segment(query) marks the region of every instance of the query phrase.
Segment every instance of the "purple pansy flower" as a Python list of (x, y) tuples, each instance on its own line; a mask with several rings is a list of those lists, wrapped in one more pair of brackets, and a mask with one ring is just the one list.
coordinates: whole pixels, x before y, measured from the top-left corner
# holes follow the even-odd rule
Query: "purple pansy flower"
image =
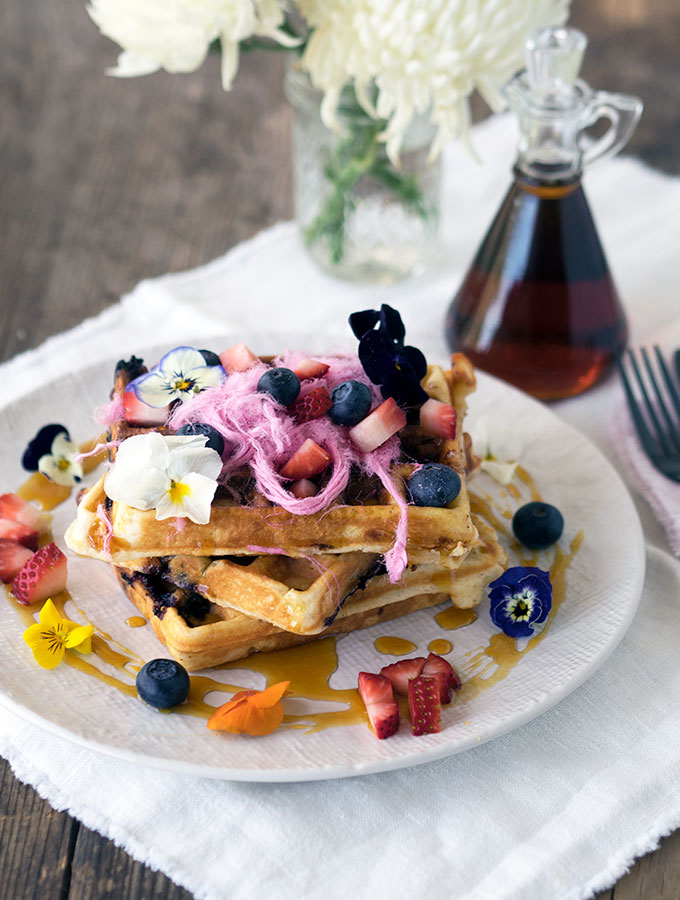
[(512, 637), (531, 637), (534, 633), (535, 627), (546, 620), (552, 606), (552, 588), (549, 573), (535, 567), (516, 566), (509, 569), (489, 585), (490, 613), (493, 623), (506, 634)]

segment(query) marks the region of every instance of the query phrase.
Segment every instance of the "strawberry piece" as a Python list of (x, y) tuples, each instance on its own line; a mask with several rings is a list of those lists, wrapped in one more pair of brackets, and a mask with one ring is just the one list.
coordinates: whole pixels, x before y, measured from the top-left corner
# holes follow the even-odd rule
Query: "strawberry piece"
[(4, 518), (0, 518), (0, 538), (16, 542), (34, 551), (38, 549), (38, 539), (39, 535), (37, 530), (19, 522)]
[(307, 439), (285, 464), (279, 472), (282, 477), (296, 481), (309, 478), (324, 471), (331, 461), (330, 455), (313, 440)]
[(49, 528), (47, 520), (33, 504), (25, 500), (17, 494), (11, 493), (0, 495), (0, 518), (8, 519), (22, 524), (36, 531), (40, 534), (46, 533)]
[(290, 491), (297, 499), (304, 499), (316, 495), (318, 492), (318, 486), (313, 482), (307, 479), (302, 479), (295, 482), (288, 487)]
[(456, 691), (461, 690), (462, 684), (456, 671), (446, 659), (434, 653), (430, 653), (425, 663), (422, 674), (435, 679), (439, 688), (440, 702), (447, 704), (451, 702), (452, 691)]
[(333, 402), (328, 391), (325, 387), (321, 386), (310, 391), (297, 399), (288, 407), (288, 411), (294, 416), (297, 422), (305, 422), (318, 418), (326, 413), (332, 407)]
[(20, 544), (10, 540), (4, 539), (0, 539), (0, 578), (4, 584), (12, 582), (25, 563), (33, 556), (33, 552), (29, 549)]
[(393, 435), (406, 425), (406, 416), (394, 399), (390, 397), (377, 407), (365, 418), (349, 430), (349, 436), (353, 442), (362, 452), (366, 453), (376, 449), (387, 441)]
[(371, 725), (378, 739), (386, 739), (396, 732), (399, 726), (399, 710), (398, 703), (394, 698), (391, 682), (383, 676), (365, 672), (360, 672), (358, 676), (358, 690), (366, 708)]
[(409, 682), (408, 689), (408, 696), (411, 715), (412, 733), (417, 736), (424, 734), (437, 733), (441, 731), (441, 711), (438, 686), (435, 679), (424, 675), (421, 675)]
[(420, 425), (426, 432), (453, 440), (456, 436), (457, 420), (457, 411), (452, 405), (430, 398), (422, 406), (420, 410)]
[(163, 407), (152, 407), (140, 400), (132, 387), (130, 387), (125, 391), (123, 399), (124, 419), (130, 424), (142, 427), (153, 427), (165, 424), (170, 410), (170, 404)]
[(240, 342), (224, 351), (219, 356), (221, 364), (227, 373), (244, 372), (259, 361), (258, 357), (247, 347), (245, 343)]
[(408, 696), (408, 682), (422, 674), (425, 663), (425, 657), (417, 657), (415, 658), (400, 660), (395, 663), (383, 667), (380, 672), (381, 675), (388, 678), (392, 684), (394, 691), (399, 695)]
[(14, 579), (12, 586), (12, 591), (17, 601), (25, 605), (29, 605), (46, 599), (59, 593), (65, 589), (67, 576), (67, 564), (66, 557), (53, 541), (41, 549), (27, 560)]
[(298, 362), (293, 371), (301, 381), (310, 379), (323, 377), (329, 370), (330, 366), (315, 359), (304, 358)]

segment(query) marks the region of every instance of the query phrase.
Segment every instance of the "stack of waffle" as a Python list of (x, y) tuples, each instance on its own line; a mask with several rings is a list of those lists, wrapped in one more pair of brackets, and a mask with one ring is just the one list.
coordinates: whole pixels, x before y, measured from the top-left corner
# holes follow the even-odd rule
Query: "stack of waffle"
[[(492, 528), (471, 514), (465, 479), (473, 460), (462, 426), (467, 396), (475, 387), (474, 373), (466, 358), (455, 354), (450, 371), (430, 366), (422, 385), (429, 396), (456, 407), (459, 425), (455, 440), (426, 435), (418, 426), (406, 426), (401, 433), (401, 457), (393, 464), (392, 479), (406, 490), (405, 481), (418, 463), (434, 461), (448, 465), (459, 473), (463, 485), (456, 500), (446, 508), (408, 506), (407, 565), (398, 583), (391, 583), (382, 560), (394, 543), (400, 511), (395, 499), (357, 472), (341, 495), (320, 513), (298, 516), (266, 500), (245, 471), (238, 491), (217, 490), (208, 525), (155, 519), (154, 510), (142, 511), (106, 498), (104, 476), (81, 498), (76, 519), (65, 536), (71, 550), (112, 564), (123, 588), (173, 656), (192, 671), (248, 656), (253, 652), (287, 647), (323, 636), (363, 628), (445, 601), (462, 608), (478, 604), (488, 583), (500, 574), (507, 561)], [(130, 380), (144, 370), (126, 363), (117, 367), (114, 393), (122, 396)], [(112, 444), (147, 430), (120, 420), (111, 424), (109, 437)]]

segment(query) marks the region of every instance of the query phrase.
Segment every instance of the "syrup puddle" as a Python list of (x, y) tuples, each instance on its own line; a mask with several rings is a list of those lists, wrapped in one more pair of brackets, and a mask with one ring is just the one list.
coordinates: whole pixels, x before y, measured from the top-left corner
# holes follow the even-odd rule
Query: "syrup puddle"
[[(205, 674), (192, 674), (189, 700), (170, 712), (207, 719), (217, 706), (245, 687), (261, 688), (284, 680), (292, 682), (284, 705), (285, 713), (283, 726), (311, 733), (334, 727), (367, 723), (365, 709), (356, 689), (335, 689), (329, 684), (338, 666), (338, 638), (329, 637), (297, 647), (254, 655), (246, 659), (216, 667), (214, 673), (235, 673), (239, 683), (244, 677), (248, 684), (226, 682)], [(504, 679), (525, 655), (541, 643), (548, 633), (566, 596), (566, 574), (583, 541), (582, 531), (573, 540), (568, 554), (558, 547), (552, 549), (550, 570), (553, 587), (553, 610), (543, 630), (519, 649), (515, 640), (501, 633), (493, 633), (486, 644), (466, 653), (457, 663), (464, 682), (460, 696), (463, 702), (471, 700)], [(82, 610), (77, 609), (81, 619), (95, 626), (91, 655), (85, 656), (67, 649), (64, 660), (65, 664), (132, 698), (137, 698), (134, 677), (145, 661), (91, 622)], [(482, 516), (503, 536), (522, 565), (537, 565), (537, 556), (529, 557), (512, 536), (509, 521), (528, 490), (532, 500), (541, 500), (540, 495), (530, 475), (518, 466), (515, 478), (521, 483), (507, 485), (503, 493), (511, 502), (507, 507), (489, 494), (469, 493), (472, 511)], [(22, 497), (36, 501), (45, 510), (53, 509), (69, 497), (72, 490), (58, 486), (36, 472), (17, 491)], [(433, 620), (441, 629), (451, 631), (472, 625), (478, 618), (477, 610), (450, 607), (433, 614)], [(383, 635), (376, 638), (373, 645), (378, 652), (397, 656), (409, 654), (418, 649), (416, 644), (404, 638)], [(13, 599), (6, 586), (7, 598), (27, 628), (37, 620), (39, 608), (22, 606)], [(427, 646), (431, 652), (446, 654), (454, 649), (450, 640), (436, 637)], [(71, 598), (67, 591), (53, 598), (61, 616)], [(132, 615), (124, 623), (132, 629), (147, 625), (146, 618)], [(103, 457), (104, 453), (83, 460), (90, 472)], [(97, 439), (80, 446), (85, 453), (96, 444)], [(252, 675), (264, 677), (265, 684), (255, 684)], [(165, 650), (159, 643), (159, 655)]]

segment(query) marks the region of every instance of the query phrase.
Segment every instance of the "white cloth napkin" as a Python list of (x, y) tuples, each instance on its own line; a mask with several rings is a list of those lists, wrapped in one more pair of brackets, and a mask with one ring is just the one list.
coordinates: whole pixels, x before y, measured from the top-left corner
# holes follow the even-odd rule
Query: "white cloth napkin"
[[(665, 477), (653, 466), (642, 448), (624, 398), (620, 396), (615, 405), (611, 421), (612, 437), (618, 454), (630, 472), (629, 484), (647, 500), (666, 532), (674, 554), (680, 558), (680, 484)], [(670, 359), (672, 352), (680, 347), (680, 320), (676, 320), (645, 342), (648, 350), (657, 344), (661, 347), (673, 376), (674, 374)], [(639, 399), (639, 392), (631, 375), (633, 390)], [(653, 362), (657, 377), (661, 373)], [(637, 353), (638, 364), (642, 365), (641, 358)], [(651, 400), (655, 399), (649, 387)]]
[[(57, 808), (66, 810), (206, 900), (261, 898), (429, 897), (468, 900), (580, 900), (616, 881), (634, 857), (654, 847), (659, 838), (680, 825), (680, 671), (676, 664), (680, 633), (680, 565), (667, 552), (667, 541), (642, 500), (639, 506), (649, 547), (647, 578), (640, 611), (619, 649), (584, 686), (534, 722), (474, 750), (432, 764), (386, 774), (326, 782), (275, 785), (219, 782), (141, 768), (71, 745), (0, 709), (0, 749), (20, 779), (30, 783)], [(167, 342), (231, 330), (346, 334), (347, 313), (387, 301), (402, 311), (410, 341), (443, 356), (442, 318), (450, 297), (508, 182), (515, 138), (508, 118), (499, 118), (475, 130), (475, 141), (485, 164), (481, 169), (455, 148), (447, 155), (445, 233), (448, 249), (438, 266), (424, 278), (385, 289), (349, 286), (322, 275), (305, 256), (292, 224), (278, 225), (203, 268), (142, 283), (116, 307), (0, 367), (13, 397), (65, 372), (76, 358), (84, 365), (116, 352), (120, 357), (139, 348), (142, 334)], [(674, 318), (676, 250), (668, 225), (680, 204), (680, 181), (658, 174), (629, 159), (617, 159), (587, 177), (586, 187), (629, 313), (635, 343)], [(621, 393), (615, 380), (555, 409), (613, 456), (605, 416)], [(615, 462), (625, 479), (630, 476), (625, 463)]]

